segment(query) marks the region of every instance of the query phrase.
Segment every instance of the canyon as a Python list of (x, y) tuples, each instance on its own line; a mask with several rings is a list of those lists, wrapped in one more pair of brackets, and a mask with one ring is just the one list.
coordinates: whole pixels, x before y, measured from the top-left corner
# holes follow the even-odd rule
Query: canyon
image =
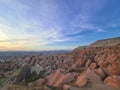
[(113, 38), (101, 40), (99, 40), (89, 45), (85, 46), (80, 46), (76, 48), (70, 52), (66, 52), (53, 54), (37, 55), (26, 55), (14, 57), (14, 56), (9, 57), (4, 61), (5, 60), (0, 61), (0, 90), (120, 90), (120, 37), (116, 37), (118, 38)]

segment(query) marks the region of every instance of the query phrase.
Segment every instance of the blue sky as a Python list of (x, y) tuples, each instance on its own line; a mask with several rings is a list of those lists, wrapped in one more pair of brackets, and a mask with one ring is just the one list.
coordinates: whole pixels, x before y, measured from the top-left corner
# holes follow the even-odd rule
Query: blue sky
[(78, 46), (86, 45), (91, 43), (97, 40), (106, 38), (119, 37), (120, 35), (120, 0), (0, 0), (0, 50), (55, 50), (68, 49), (72, 49)]

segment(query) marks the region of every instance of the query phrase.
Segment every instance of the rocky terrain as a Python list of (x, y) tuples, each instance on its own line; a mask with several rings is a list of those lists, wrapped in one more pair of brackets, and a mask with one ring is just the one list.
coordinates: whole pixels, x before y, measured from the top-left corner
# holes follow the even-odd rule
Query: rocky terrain
[[(120, 38), (112, 38), (114, 39), (110, 39), (100, 40), (88, 46), (76, 48), (72, 52), (68, 53), (55, 54), (49, 55), (40, 55), (28, 56), (18, 57), (6, 62), (0, 62), (0, 80), (1, 90), (120, 90)], [(5, 81), (2, 79), (4, 79), (7, 78)]]
[(112, 46), (118, 44), (120, 44), (120, 37), (116, 37), (118, 38), (113, 38), (107, 39), (99, 40), (91, 44), (90, 46), (94, 47), (105, 46)]

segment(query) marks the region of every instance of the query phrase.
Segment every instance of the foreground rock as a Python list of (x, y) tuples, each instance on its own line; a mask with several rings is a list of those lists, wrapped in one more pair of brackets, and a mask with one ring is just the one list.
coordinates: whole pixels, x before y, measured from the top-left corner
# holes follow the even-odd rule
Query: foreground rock
[(92, 84), (101, 83), (102, 83), (102, 81), (99, 75), (97, 75), (94, 71), (90, 70), (92, 71), (88, 71), (86, 76), (87, 78), (88, 79), (89, 79)]
[(95, 71), (101, 78), (103, 81), (105, 79), (107, 75), (105, 73), (102, 69), (103, 68), (98, 68), (100, 69), (96, 69)]
[(112, 62), (110, 66), (107, 67), (108, 73), (111, 75), (120, 75), (120, 60), (118, 61)]
[(93, 84), (95, 84), (102, 83), (102, 79), (101, 78), (95, 71), (91, 70), (87, 70), (86, 72), (82, 74), (77, 78), (76, 85), (80, 87), (85, 87), (83, 86), (87, 85), (88, 81), (89, 82)]
[(76, 85), (80, 87), (84, 87), (87, 83), (88, 79), (87, 79), (86, 75), (81, 75), (77, 78)]
[(117, 76), (113, 75), (115, 76), (110, 76), (105, 79), (104, 83), (111, 87), (118, 89), (119, 88), (120, 90), (120, 76)]
[(60, 88), (64, 86), (62, 85), (69, 83), (75, 79), (73, 74), (69, 73), (65, 74), (61, 73), (61, 71), (60, 70), (56, 70), (54, 73), (48, 76), (43, 79), (40, 79), (35, 82), (34, 85), (45, 85), (57, 87), (61, 87)]

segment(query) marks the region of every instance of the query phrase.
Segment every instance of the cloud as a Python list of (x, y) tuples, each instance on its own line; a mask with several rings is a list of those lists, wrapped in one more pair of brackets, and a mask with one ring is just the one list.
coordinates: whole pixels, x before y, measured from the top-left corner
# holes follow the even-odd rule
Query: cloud
[[(92, 11), (91, 13), (87, 13), (83, 14), (85, 13), (81, 14), (81, 13), (77, 15), (76, 15), (75, 19), (71, 22), (71, 24), (74, 32), (77, 33), (83, 32), (86, 31), (101, 32), (106, 32), (106, 30), (102, 27), (98, 25), (95, 25), (97, 24), (91, 21), (93, 20), (91, 20), (93, 16), (94, 15), (91, 16)], [(77, 30), (74, 28), (78, 28), (77, 31), (74, 31), (75, 30)]]
[[(30, 6), (19, 2), (16, 0), (12, 4), (12, 2), (6, 0), (5, 2), (4, 0), (2, 1), (10, 7), (10, 12), (12, 12), (12, 14), (15, 10), (15, 13), (19, 13), (14, 17), (18, 16), (20, 20), (17, 26), (13, 25), (6, 20), (6, 17), (2, 17), (1, 16), (2, 20), (1, 22), (5, 21), (5, 23), (1, 24), (0, 25), (0, 31), (4, 34), (6, 34), (3, 36), (2, 34), (1, 37), (8, 36), (7, 37), (7, 38), (3, 40), (4, 39), (0, 40), (0, 44), (2, 41), (2, 43), (4, 42), (8, 43), (12, 46), (14, 46), (13, 42), (14, 43), (17, 45), (22, 46), (24, 45), (25, 47), (29, 46), (42, 45), (47, 45), (52, 43), (63, 42), (70, 40), (69, 38), (65, 37), (64, 33), (61, 33), (61, 27), (57, 24), (59, 23), (54, 22), (57, 17), (59, 13), (58, 7), (57, 7), (55, 2), (50, 2), (42, 0), (40, 2), (40, 6), (41, 6), (35, 13), (35, 17), (38, 16), (40, 20), (36, 20), (36, 18), (32, 17), (27, 22), (26, 18), (27, 16), (25, 15), (30, 13), (26, 10), (26, 6), (27, 8)], [(29, 10), (31, 11), (32, 9), (35, 10), (36, 8), (37, 7), (33, 7)], [(22, 8), (17, 8), (18, 6)], [(8, 16), (11, 17), (12, 15)], [(17, 9), (14, 9), (15, 8)]]
[(92, 31), (99, 32), (105, 32), (105, 30), (100, 27), (99, 27), (96, 25), (89, 23), (79, 23), (81, 24), (76, 24), (75, 27), (77, 27), (82, 31), (80, 32), (90, 30)]
[[(70, 6), (65, 0), (65, 4), (63, 1), (49, 0), (33, 0), (29, 1), (25, 0), (0, 0), (0, 7), (3, 9), (0, 9), (2, 13), (0, 13), (0, 45), (2, 48), (5, 44), (6, 48), (8, 46), (12, 48), (15, 47), (27, 48), (28, 47), (34, 49), (37, 45), (40, 49), (43, 46), (48, 46), (51, 44), (60, 43), (58, 44), (65, 42), (64, 43), (73, 41), (77, 41), (76, 42), (83, 38), (87, 37), (83, 35), (80, 33), (88, 30), (92, 30), (94, 32), (104, 32), (105, 30), (98, 25), (97, 25), (90, 19), (93, 19), (95, 13), (99, 11), (100, 11), (103, 5), (102, 4), (103, 0), (101, 2), (97, 0), (93, 0), (93, 2), (89, 1), (90, 0), (84, 1), (80, 1), (79, 5), (75, 8), (73, 7), (76, 7), (71, 4)], [(74, 1), (76, 6), (77, 2), (77, 1)], [(79, 11), (75, 12), (73, 12), (77, 9)], [(5, 11), (7, 10), (8, 12)], [(78, 34), (80, 35), (75, 35)]]
[[(66, 41), (67, 39), (62, 36), (59, 31), (60, 30), (52, 29), (50, 31), (50, 29), (46, 31), (42, 31), (41, 33), (41, 30), (33, 30), (32, 33), (28, 33), (30, 32), (26, 31), (26, 28), (14, 28), (6, 25), (0, 24), (0, 34), (1, 40), (0, 38), (0, 43), (3, 43), (0, 45), (2, 48), (5, 44), (5, 46), (20, 47), (30, 47), (32, 48), (39, 45), (39, 46), (46, 45), (51, 43), (62, 42)], [(19, 31), (20, 29), (20, 33)], [(34, 35), (33, 33), (34, 31)]]
[(18, 0), (0, 0), (0, 3), (4, 5), (9, 7), (10, 9), (20, 13), (21, 11), (22, 13), (26, 11), (30, 8), (29, 6), (19, 2)]
[(110, 22), (106, 25), (109, 27), (116, 28), (120, 27), (120, 26), (119, 22)]
[[(17, 23), (15, 27), (15, 25), (11, 25), (11, 21), (9, 24), (9, 20), (11, 17), (13, 15), (9, 14), (8, 15), (9, 18), (8, 21), (5, 16), (1, 17), (1, 20), (2, 24), (0, 24), (0, 34), (1, 40), (0, 38), (0, 43), (5, 43), (1, 45), (7, 45), (16, 47), (17, 44), (20, 47), (33, 47), (39, 45), (39, 46), (44, 45), (51, 44), (49, 43), (62, 42), (66, 40), (66, 39), (62, 37), (62, 36), (58, 29), (58, 26), (49, 26), (49, 24), (47, 28), (46, 25), (43, 25), (43, 22), (48, 23), (46, 22), (51, 23), (52, 23), (52, 20), (50, 19), (54, 19), (56, 8), (54, 8), (54, 5), (47, 3), (43, 1), (40, 1), (41, 5), (40, 4), (41, 8), (39, 8), (41, 12), (38, 13), (38, 10), (35, 16), (42, 16), (40, 21), (37, 20), (33, 17), (27, 19), (27, 14), (29, 14), (30, 13), (26, 10), (29, 8), (29, 5), (26, 5), (17, 1), (18, 0), (14, 0), (14, 2), (12, 2), (8, 0), (2, 0), (3, 3), (10, 7), (10, 13), (13, 13), (13, 11), (16, 15), (13, 16), (18, 17), (17, 19), (20, 20), (18, 24)], [(37, 8), (33, 7), (30, 11), (33, 9), (34, 10)], [(15, 24), (16, 20), (15, 19), (15, 23), (13, 20), (14, 24)], [(3, 23), (3, 19), (4, 21), (6, 23)], [(44, 18), (44, 20), (41, 19)], [(50, 7), (52, 8), (49, 8)], [(51, 14), (53, 15), (50, 15)]]

